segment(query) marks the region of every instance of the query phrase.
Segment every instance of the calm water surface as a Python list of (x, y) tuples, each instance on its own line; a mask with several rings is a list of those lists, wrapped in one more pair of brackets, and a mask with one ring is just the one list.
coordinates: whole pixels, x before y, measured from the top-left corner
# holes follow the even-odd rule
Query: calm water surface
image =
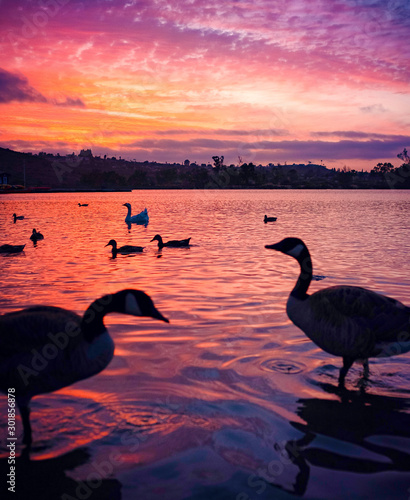
[[(311, 251), (315, 275), (325, 276), (325, 280), (312, 282), (310, 291), (338, 284), (365, 286), (409, 304), (410, 194), (401, 191), (135, 191), (131, 193), (39, 194), (4, 195), (0, 200), (0, 243), (27, 244), (22, 254), (0, 257), (0, 306), (3, 313), (36, 304), (56, 305), (82, 313), (95, 298), (125, 288), (138, 288), (148, 293), (171, 324), (121, 315), (107, 316), (106, 321), (116, 345), (115, 358), (103, 373), (57, 392), (35, 398), (32, 403), (34, 448), (29, 460), (21, 459), (17, 465), (18, 498), (60, 498), (65, 494), (77, 499), (233, 499), (237, 500), (283, 498), (410, 498), (410, 354), (371, 362), (371, 381), (364, 395), (357, 386), (363, 368), (356, 364), (349, 373), (346, 398), (341, 399), (336, 389), (341, 360), (319, 350), (287, 319), (284, 304), (299, 272), (296, 260), (263, 248), (288, 236), (302, 237)], [(113, 238), (119, 243), (146, 246), (142, 254), (112, 258), (106, 243)], [(7, 449), (5, 445), (6, 397), (0, 396), (1, 482), (5, 483)], [(147, 227), (125, 224), (125, 202), (131, 202), (134, 214), (147, 207), (151, 219)], [(190, 249), (159, 248), (150, 241), (157, 232), (166, 240), (192, 237)], [(29, 239), (34, 227), (46, 237), (35, 245)], [(263, 224), (263, 215), (278, 216), (276, 223)], [(25, 215), (25, 219), (13, 224), (12, 213)]]

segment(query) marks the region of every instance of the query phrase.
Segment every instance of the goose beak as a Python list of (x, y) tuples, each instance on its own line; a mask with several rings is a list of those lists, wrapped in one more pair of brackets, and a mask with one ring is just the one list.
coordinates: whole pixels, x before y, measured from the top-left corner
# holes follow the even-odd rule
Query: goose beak
[(159, 320), (163, 321), (167, 323), (169, 323), (169, 320), (166, 318), (154, 307), (154, 311), (153, 309), (151, 316), (152, 317)]
[(265, 245), (266, 250), (267, 249), (271, 249), (275, 250), (280, 251), (279, 246), (279, 244), (277, 243), (275, 244), (269, 245)]
[(151, 241), (150, 239), (150, 242), (154, 241), (155, 239), (154, 237)]

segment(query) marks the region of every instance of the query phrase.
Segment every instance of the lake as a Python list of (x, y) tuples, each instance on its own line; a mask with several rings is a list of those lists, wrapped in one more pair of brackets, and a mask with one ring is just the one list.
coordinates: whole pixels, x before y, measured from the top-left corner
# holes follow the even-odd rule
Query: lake
[[(0, 199), (1, 243), (27, 244), (22, 254), (0, 255), (0, 304), (2, 314), (37, 304), (61, 306), (81, 314), (95, 298), (126, 288), (143, 289), (170, 323), (116, 314), (107, 316), (105, 322), (116, 344), (115, 357), (109, 366), (98, 375), (51, 394), (35, 397), (30, 404), (34, 441), (30, 457), (22, 456), (17, 462), (15, 498), (187, 500), (211, 499), (258, 500), (301, 497), (312, 499), (377, 498), (410, 498), (410, 354), (370, 361), (370, 381), (364, 393), (358, 386), (363, 367), (356, 363), (348, 373), (344, 397), (336, 390), (341, 360), (320, 350), (286, 317), (286, 301), (300, 271), (296, 260), (263, 247), (292, 235), (303, 239), (311, 252), (314, 275), (325, 278), (311, 283), (310, 292), (342, 283), (370, 288), (410, 305), (410, 193), (406, 191), (211, 190), (185, 191), (141, 191), (124, 193), (52, 193), (3, 195)], [(6, 397), (0, 396), (0, 458), (1, 480), (5, 485), (8, 453), (6, 446)], [(113, 238), (120, 244), (144, 245), (142, 254), (112, 256), (106, 244)], [(147, 226), (125, 224), (126, 202), (132, 203), (133, 214), (147, 208), (151, 220)], [(159, 249), (151, 240), (158, 232), (165, 240), (191, 238), (191, 247)], [(36, 245), (29, 240), (33, 227), (45, 235)], [(278, 221), (264, 224), (263, 215), (276, 216)], [(26, 217), (13, 223), (12, 213)], [(16, 451), (22, 452), (21, 437)]]

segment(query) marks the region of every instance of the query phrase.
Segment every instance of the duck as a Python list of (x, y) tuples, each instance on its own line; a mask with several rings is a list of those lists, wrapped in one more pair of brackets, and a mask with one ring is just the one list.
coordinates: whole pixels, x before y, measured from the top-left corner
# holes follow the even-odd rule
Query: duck
[(78, 203), (78, 206), (81, 207), (86, 207), (90, 204), (86, 203), (88, 204), (84, 204)]
[(42, 305), (0, 315), (0, 391), (7, 393), (9, 388), (14, 388), (16, 404), (21, 414), (23, 426), (23, 443), (29, 448), (32, 443), (32, 430), (30, 422), (30, 400), (40, 394), (53, 392), (76, 382), (93, 376), (105, 369), (114, 356), (114, 342), (104, 324), (104, 317), (110, 313), (118, 313), (141, 317), (148, 317), (169, 323), (169, 320), (158, 311), (149, 295), (140, 290), (125, 289), (112, 294), (107, 294), (91, 303), (82, 317), (71, 311), (58, 307)]
[(320, 348), (329, 354), (342, 357), (343, 363), (339, 375), (339, 387), (344, 389), (346, 375), (354, 362), (362, 362), (364, 367), (363, 379), (367, 381), (369, 374), (368, 359), (372, 357), (388, 357), (410, 351), (410, 308), (399, 301), (365, 288), (354, 286), (334, 286), (322, 289), (310, 295), (307, 292), (312, 279), (312, 263), (310, 254), (306, 245), (301, 239), (288, 237), (273, 245), (266, 245), (265, 248), (279, 251), (296, 259), (300, 266), (300, 275), (288, 299), (286, 309), (289, 319), (299, 328)]
[(158, 234), (154, 236), (154, 238), (150, 241), (158, 241), (158, 248), (161, 249), (164, 247), (188, 247), (190, 244), (190, 239), (192, 238), (183, 239), (185, 240), (171, 240), (169, 241), (164, 243), (161, 236)]
[(17, 216), (15, 212), (12, 216), (14, 218), (14, 222), (15, 224), (16, 220), (23, 220), (24, 218), (24, 216)]
[(138, 214), (131, 216), (131, 204), (127, 203), (123, 204), (123, 206), (126, 206), (128, 210), (125, 220), (126, 223), (133, 223), (148, 224), (149, 220), (148, 211), (147, 213), (147, 208), (146, 208)]
[(125, 245), (118, 248), (116, 240), (112, 239), (104, 246), (106, 247), (111, 245), (112, 247), (112, 256), (115, 258), (118, 253), (123, 254), (125, 254), (143, 252), (144, 248), (144, 247), (139, 246)]
[(273, 222), (277, 220), (277, 217), (268, 217), (266, 214), (264, 217), (264, 221), (265, 223), (269, 222)]
[(35, 242), (39, 240), (45, 239), (42, 233), (36, 231), (36, 229), (34, 228), (30, 237), (31, 240)]
[(25, 245), (16, 245), (4, 244), (0, 246), (0, 253), (18, 253), (24, 250)]

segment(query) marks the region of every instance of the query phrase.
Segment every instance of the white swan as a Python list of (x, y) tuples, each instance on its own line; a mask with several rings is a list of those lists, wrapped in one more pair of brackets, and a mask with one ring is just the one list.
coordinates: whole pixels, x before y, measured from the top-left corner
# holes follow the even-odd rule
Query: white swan
[(149, 220), (148, 212), (146, 207), (142, 212), (133, 216), (131, 214), (131, 204), (127, 203), (126, 203), (122, 206), (126, 206), (128, 210), (125, 220), (126, 223), (135, 223), (148, 224)]

